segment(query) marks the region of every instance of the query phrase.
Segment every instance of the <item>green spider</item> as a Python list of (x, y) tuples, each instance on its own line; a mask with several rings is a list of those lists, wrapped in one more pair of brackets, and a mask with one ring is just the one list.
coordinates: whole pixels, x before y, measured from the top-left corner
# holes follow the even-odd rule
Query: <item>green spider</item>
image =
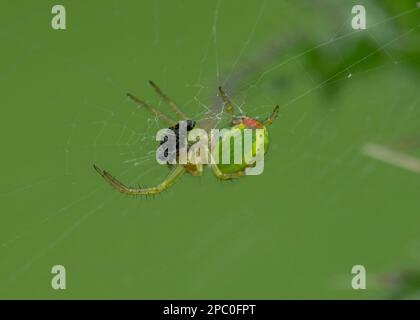
[[(193, 176), (202, 176), (204, 171), (204, 165), (191, 163), (187, 162), (187, 164), (180, 164), (170, 165), (171, 170), (168, 176), (158, 185), (153, 187), (139, 188), (128, 187), (107, 172), (94, 165), (94, 169), (109, 183), (116, 189), (122, 193), (130, 195), (153, 195), (158, 194), (165, 190), (174, 184), (183, 174), (187, 172)], [(271, 114), (266, 120), (262, 121), (243, 115), (235, 115), (234, 108), (232, 103), (221, 87), (219, 87), (219, 93), (224, 103), (223, 111), (231, 116), (231, 121), (228, 133), (233, 130), (239, 130), (243, 133), (244, 129), (264, 129), (264, 154), (268, 149), (269, 143), (267, 126), (272, 124), (278, 114), (279, 106), (275, 107)], [(243, 161), (238, 164), (208, 164), (217, 178), (221, 180), (228, 180), (245, 176), (245, 169), (252, 166)], [(183, 113), (175, 102), (171, 99), (153, 82), (149, 81), (150, 85), (154, 88), (157, 93), (169, 106), (174, 112), (179, 120), (187, 120), (194, 127), (196, 122), (190, 119)], [(173, 127), (178, 123), (170, 117), (143, 101), (128, 93), (127, 96), (139, 105), (156, 116), (158, 118)], [(208, 132), (211, 126), (211, 121), (201, 127)], [(221, 136), (221, 140), (226, 139), (230, 139), (230, 135), (225, 134)], [(251, 152), (255, 152), (255, 142), (253, 139), (253, 147)], [(231, 153), (234, 150), (230, 149)]]

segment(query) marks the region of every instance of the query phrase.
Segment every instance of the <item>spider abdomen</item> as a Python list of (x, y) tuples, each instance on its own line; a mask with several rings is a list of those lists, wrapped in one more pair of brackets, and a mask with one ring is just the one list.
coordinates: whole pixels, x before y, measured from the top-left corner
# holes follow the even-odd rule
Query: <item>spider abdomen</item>
[[(222, 149), (223, 143), (230, 143), (229, 163), (223, 163), (221, 159), (218, 168), (224, 173), (235, 173), (243, 171), (247, 167), (249, 167), (250, 160), (256, 155), (257, 151), (263, 148), (264, 155), (268, 151), (269, 145), (269, 141), (268, 130), (266, 126), (256, 119), (248, 117), (243, 117), (237, 124), (227, 129), (226, 133), (221, 138), (219, 145), (219, 150), (214, 150), (213, 152), (219, 152), (219, 160), (223, 157)], [(256, 133), (253, 132), (252, 143), (252, 153), (251, 150), (246, 151), (244, 145), (244, 129), (261, 129), (264, 131), (257, 131), (262, 135), (257, 139)], [(235, 145), (232, 140), (232, 136), (236, 135), (236, 134), (242, 137), (241, 149), (242, 159), (240, 163), (235, 163)]]

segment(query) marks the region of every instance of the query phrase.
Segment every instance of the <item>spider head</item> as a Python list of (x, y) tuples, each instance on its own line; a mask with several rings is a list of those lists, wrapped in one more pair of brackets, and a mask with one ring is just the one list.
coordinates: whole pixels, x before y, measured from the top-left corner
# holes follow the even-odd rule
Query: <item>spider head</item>
[[(177, 152), (178, 154), (180, 142), (179, 144), (180, 136), (180, 132), (179, 134), (180, 128), (180, 122), (179, 122), (174, 125), (168, 128), (170, 130), (167, 135), (162, 138), (164, 139), (160, 141), (160, 145), (161, 145), (167, 142), (169, 138), (168, 135), (172, 135), (175, 139), (176, 145), (176, 154)], [(193, 130), (196, 124), (196, 120), (181, 120), (185, 122), (186, 122), (186, 128), (187, 132)], [(169, 154), (168, 150), (165, 150), (163, 156), (166, 158)]]

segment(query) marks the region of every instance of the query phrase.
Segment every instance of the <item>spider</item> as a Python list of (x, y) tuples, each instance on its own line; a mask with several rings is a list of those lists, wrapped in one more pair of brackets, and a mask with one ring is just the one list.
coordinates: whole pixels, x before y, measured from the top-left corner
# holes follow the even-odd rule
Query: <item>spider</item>
[[(204, 165), (187, 162), (187, 164), (181, 164), (169, 165), (171, 170), (167, 177), (161, 183), (154, 187), (136, 188), (127, 186), (118, 180), (109, 173), (95, 165), (94, 168), (98, 173), (102, 177), (116, 189), (122, 193), (130, 195), (153, 195), (158, 194), (172, 186), (186, 172), (194, 176), (203, 176)], [(225, 112), (231, 117), (230, 126), (225, 129), (234, 130), (255, 129), (264, 129), (264, 154), (268, 149), (268, 131), (267, 126), (272, 124), (278, 114), (279, 106), (276, 106), (270, 115), (263, 121), (243, 115), (235, 115), (234, 106), (226, 94), (220, 86), (219, 89), (219, 94), (223, 101), (223, 112)], [(243, 161), (238, 164), (208, 164), (217, 178), (221, 180), (227, 180), (244, 177), (246, 168), (252, 166)], [(189, 126), (189, 130), (196, 126), (195, 120), (190, 120), (181, 110), (175, 102), (170, 98), (153, 82), (149, 80), (149, 83), (160, 97), (166, 102), (175, 114), (178, 120), (186, 120)], [(159, 110), (129, 93), (126, 95), (140, 106), (151, 113), (159, 119), (170, 125), (170, 128), (175, 128), (178, 122)], [(207, 131), (211, 128), (207, 126), (202, 127)], [(223, 134), (221, 138), (223, 141)]]

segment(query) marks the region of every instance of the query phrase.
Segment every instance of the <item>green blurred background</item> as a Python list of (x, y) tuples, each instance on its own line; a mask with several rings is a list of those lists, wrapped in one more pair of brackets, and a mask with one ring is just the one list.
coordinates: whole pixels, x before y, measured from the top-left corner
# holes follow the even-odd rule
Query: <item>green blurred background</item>
[[(0, 13), (0, 63), (2, 162), (0, 198), (0, 298), (69, 298), (190, 299), (208, 298), (265, 299), (305, 298), (388, 298), (406, 287), (411, 289), (400, 297), (411, 297), (420, 289), (400, 274), (420, 267), (420, 174), (364, 155), (361, 150), (366, 143), (390, 146), (420, 161), (420, 57), (420, 14), (415, 1), (276, 1), (59, 1), (66, 8), (67, 30), (52, 30), (51, 25), (53, 1), (2, 1)], [(208, 170), (202, 179), (185, 175), (173, 188), (151, 199), (123, 196), (106, 184), (92, 168), (93, 162), (130, 184), (155, 185), (164, 178), (168, 170), (154, 161), (156, 131), (164, 126), (124, 97), (128, 91), (162, 108), (166, 108), (146, 82), (153, 79), (195, 119), (204, 119), (206, 111), (221, 107), (216, 88), (221, 83), (237, 105), (248, 115), (265, 117), (277, 103), (281, 106), (280, 116), (270, 130), (272, 147), (266, 157), (264, 174), (229, 182), (218, 182)], [(351, 28), (351, 7), (363, 3), (367, 12), (367, 30), (356, 31)], [(51, 289), (51, 266), (63, 264), (67, 272), (67, 290), (58, 291)], [(367, 290), (351, 289), (351, 268), (360, 263), (367, 269)], [(392, 281), (382, 280), (389, 274), (396, 275)]]

